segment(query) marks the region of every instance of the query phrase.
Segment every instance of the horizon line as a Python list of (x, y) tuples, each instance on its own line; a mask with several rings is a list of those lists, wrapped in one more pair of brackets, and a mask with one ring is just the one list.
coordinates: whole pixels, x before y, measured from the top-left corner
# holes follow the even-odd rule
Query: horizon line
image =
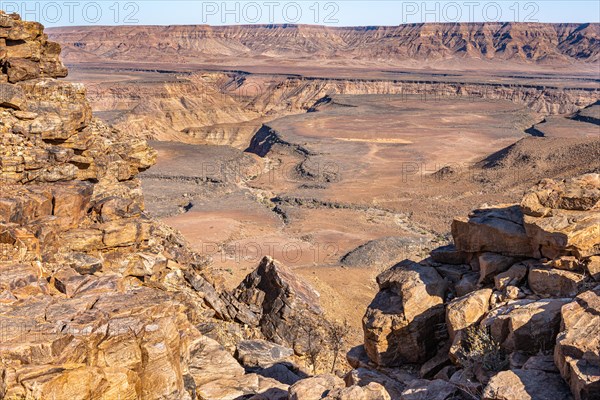
[(322, 24), (315, 24), (305, 23), (301, 24), (295, 23), (276, 23), (250, 24), (246, 23), (234, 24), (220, 24), (216, 25), (210, 24), (109, 24), (97, 25), (93, 24), (83, 25), (71, 25), (49, 26), (44, 28), (49, 30), (67, 28), (103, 28), (126, 27), (130, 28), (135, 27), (205, 27), (216, 28), (239, 27), (316, 27), (336, 29), (359, 28), (396, 28), (404, 26), (437, 25), (473, 25), (477, 24), (502, 25), (510, 24), (525, 25), (600, 25), (600, 22), (529, 22), (507, 21), (471, 21), (469, 22), (425, 22), (403, 23), (396, 25), (345, 25), (337, 26)]

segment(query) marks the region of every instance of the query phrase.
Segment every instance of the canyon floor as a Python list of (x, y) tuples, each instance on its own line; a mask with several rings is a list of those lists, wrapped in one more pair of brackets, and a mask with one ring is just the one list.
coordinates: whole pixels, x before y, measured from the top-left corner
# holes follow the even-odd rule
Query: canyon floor
[(80, 31), (52, 30), (50, 36), (65, 45), (64, 57), (70, 69), (69, 80), (85, 83), (96, 115), (123, 130), (143, 133), (158, 152), (158, 163), (141, 175), (147, 210), (182, 232), (196, 251), (213, 258), (213, 266), (221, 271), (229, 288), (234, 288), (267, 254), (284, 262), (320, 290), (322, 305), (334, 320), (347, 319), (354, 326), (356, 343), (361, 342), (360, 322), (365, 309), (377, 291), (376, 274), (405, 258), (423, 258), (429, 250), (448, 242), (451, 219), (483, 204), (511, 203), (520, 199), (524, 190), (542, 178), (561, 177), (600, 170), (600, 117), (597, 102), (599, 77), (596, 63), (558, 64), (528, 63), (452, 58), (440, 61), (384, 62), (359, 56), (353, 60), (325, 56), (317, 63), (288, 55), (205, 57), (203, 61), (185, 56), (178, 62), (147, 62), (155, 51), (138, 44), (122, 53), (88, 50), (80, 43), (95, 41)]
[(52, 30), (51, 36), (63, 44), (72, 75), (61, 61), (61, 44), (49, 40), (42, 25), (0, 12), (0, 322), (6, 329), (0, 347), (0, 398), (283, 400), (591, 400), (600, 397), (600, 78), (595, 71), (600, 54), (600, 24), (410, 24), (397, 27), (327, 28), (294, 25), (240, 26), (83, 27)]
[[(179, 132), (159, 134), (150, 128), (151, 145), (159, 152), (157, 165), (141, 175), (147, 210), (182, 232), (197, 252), (213, 257), (213, 266), (220, 270), (229, 288), (235, 288), (266, 254), (279, 259), (318, 288), (323, 306), (333, 320), (347, 319), (353, 325), (356, 344), (362, 341), (360, 325), (362, 314), (378, 289), (375, 280), (376, 274), (401, 259), (423, 257), (429, 250), (447, 242), (451, 219), (485, 203), (492, 204), (518, 200), (526, 188), (543, 176), (557, 177), (599, 170), (599, 134), (597, 105), (588, 108), (593, 120), (571, 117), (575, 114), (549, 116), (511, 100), (449, 95), (442, 92), (371, 94), (368, 88), (352, 94), (333, 94), (322, 97), (289, 89), (284, 97), (292, 100), (286, 108), (258, 112), (257, 99), (278, 95), (273, 83), (304, 76), (311, 79), (351, 78), (384, 82), (395, 77), (423, 82), (434, 81), (482, 84), (537, 85), (555, 84), (588, 89), (597, 85), (597, 75), (584, 73), (557, 76), (540, 71), (468, 72), (392, 71), (343, 68), (243, 66), (243, 76), (208, 66), (157, 65), (154, 71), (144, 64), (134, 67), (129, 63), (108, 64), (109, 70), (88, 63), (70, 65), (70, 80), (86, 82), (97, 115), (112, 123), (149, 125), (153, 123), (177, 126)], [(202, 107), (233, 114), (228, 117), (204, 120), (192, 122)], [(200, 76), (211, 84), (181, 90)], [(295, 95), (313, 107), (294, 108)], [(159, 117), (145, 111), (149, 104), (160, 108)], [(507, 163), (483, 161), (495, 154)], [(560, 159), (552, 149), (564, 149)], [(234, 116), (236, 106), (244, 111)], [(573, 162), (580, 156), (587, 162)], [(519, 141), (518, 149), (509, 147)]]

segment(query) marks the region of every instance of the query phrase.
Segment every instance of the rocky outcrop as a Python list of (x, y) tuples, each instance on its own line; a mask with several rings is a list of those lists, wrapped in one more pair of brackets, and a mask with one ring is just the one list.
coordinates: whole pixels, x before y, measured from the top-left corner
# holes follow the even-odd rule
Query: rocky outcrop
[(575, 300), (562, 308), (562, 320), (561, 331), (558, 336), (554, 353), (554, 360), (562, 376), (569, 385), (576, 400), (587, 399), (592, 399), (600, 397), (600, 286), (593, 290), (584, 292), (575, 298)]
[(559, 182), (548, 180), (543, 181), (529, 192), (523, 199), (522, 208), (525, 214), (524, 219), (524, 226), (531, 240), (532, 252), (533, 256), (553, 259), (566, 255), (571, 255), (581, 259), (595, 255), (600, 252), (600, 231), (598, 227), (600, 223), (600, 176), (596, 174), (589, 174), (584, 176)]
[(437, 348), (436, 325), (443, 323), (444, 317), (443, 305), (447, 284), (433, 267), (421, 265), (407, 260), (396, 265), (378, 276), (377, 280), (380, 291), (369, 307), (363, 319), (363, 324), (365, 335), (365, 348), (371, 360), (378, 365), (395, 366), (407, 363), (416, 363), (425, 361), (434, 354)]
[[(600, 360), (598, 307), (600, 294), (595, 272), (600, 240), (598, 227), (600, 179), (599, 174), (589, 174), (575, 178), (558, 181), (545, 180), (525, 194), (521, 204), (482, 208), (473, 212), (468, 219), (457, 218), (452, 225), (454, 244), (432, 251), (431, 257), (418, 263), (404, 261), (378, 276), (380, 291), (366, 313), (364, 320), (365, 348), (370, 361), (380, 369), (417, 363), (421, 365), (421, 376), (440, 380), (410, 381), (400, 398), (445, 398), (481, 391), (486, 400), (539, 399), (592, 399), (599, 396)], [(439, 311), (445, 315), (446, 338), (434, 329), (440, 323)], [(353, 357), (354, 363), (362, 367), (370, 365)]]
[(519, 400), (523, 399), (540, 400), (550, 399), (563, 400), (567, 400), (571, 399), (571, 394), (567, 387), (558, 374), (553, 374), (538, 370), (524, 370), (506, 371), (501, 372), (492, 378), (483, 393), (482, 399), (487, 400)]
[(246, 277), (242, 283), (234, 290), (233, 295), (237, 304), (241, 305), (246, 312), (238, 312), (236, 317), (240, 322), (259, 327), (266, 338), (276, 343), (292, 346), (297, 343), (300, 334), (299, 324), (303, 321), (317, 327), (325, 324), (322, 311), (319, 305), (319, 294), (309, 285), (297, 276), (287, 267), (269, 257), (265, 257), (255, 271)]
[(0, 77), (0, 84), (7, 82), (14, 83), (44, 77), (54, 78), (67, 76), (67, 70), (59, 59), (61, 48), (59, 44), (48, 40), (47, 35), (43, 33), (43, 26), (36, 22), (29, 22), (21, 21), (18, 15), (0, 14), (0, 66), (2, 73)]
[(255, 374), (248, 374), (225, 347), (205, 335), (219, 336), (211, 330), (197, 327), (231, 328), (231, 339), (243, 336), (242, 327), (231, 323), (229, 297), (219, 289), (218, 279), (210, 272), (207, 260), (192, 252), (179, 233), (146, 216), (137, 174), (154, 164), (156, 154), (144, 141), (106, 126), (93, 117), (82, 85), (55, 80), (67, 73), (59, 59), (60, 47), (46, 39), (40, 24), (22, 21), (17, 16), (0, 13), (0, 119), (0, 317), (3, 334), (0, 350), (0, 398), (60, 399), (65, 398), (221, 399), (279, 391), (287, 397), (287, 385)]
[(452, 224), (452, 235), (457, 249), (466, 253), (490, 252), (508, 256), (529, 256), (532, 252), (530, 240), (523, 225), (523, 214), (519, 206), (512, 205), (505, 207), (501, 206), (476, 210), (471, 213), (468, 218), (456, 218)]

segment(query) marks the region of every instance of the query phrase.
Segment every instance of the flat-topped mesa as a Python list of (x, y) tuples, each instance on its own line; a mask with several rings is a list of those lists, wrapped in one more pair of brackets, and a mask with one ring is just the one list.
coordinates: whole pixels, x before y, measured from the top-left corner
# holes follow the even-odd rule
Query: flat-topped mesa
[(396, 26), (336, 27), (297, 25), (252, 25), (208, 26), (204, 25), (162, 26), (70, 27), (52, 29), (51, 36), (69, 48), (69, 62), (99, 57), (114, 60), (153, 60), (166, 55), (171, 59), (190, 60), (201, 54), (211, 58), (218, 58), (258, 56), (273, 58), (297, 59), (301, 58), (363, 60), (393, 62), (412, 60), (427, 62), (432, 60), (441, 61), (454, 58), (463, 61), (471, 59), (513, 61), (520, 63), (561, 64), (577, 62), (597, 62), (600, 51), (598, 44), (600, 25), (596, 23), (586, 24), (565, 24), (488, 22), (484, 23), (437, 23), (403, 24)]

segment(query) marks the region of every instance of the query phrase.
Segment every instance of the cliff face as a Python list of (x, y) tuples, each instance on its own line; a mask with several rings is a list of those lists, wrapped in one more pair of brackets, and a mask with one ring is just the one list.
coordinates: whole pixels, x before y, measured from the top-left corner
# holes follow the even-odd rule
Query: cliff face
[(67, 76), (67, 70), (59, 59), (61, 49), (58, 44), (47, 40), (47, 35), (43, 34), (43, 26), (38, 23), (23, 24), (4, 14), (0, 14), (0, 57), (2, 72), (0, 82), (9, 82), (13, 83), (42, 76), (51, 77), (63, 77)]
[[(249, 398), (288, 399), (288, 387), (305, 374), (287, 361), (294, 350), (258, 339), (268, 339), (306, 352), (302, 334), (296, 333), (297, 319), (326, 328), (318, 301), (318, 293), (283, 266), (268, 258), (233, 292), (224, 291), (209, 267), (210, 260), (193, 253), (179, 233), (145, 215), (138, 173), (153, 165), (157, 153), (142, 139), (109, 127), (93, 117), (83, 85), (55, 80), (67, 73), (59, 58), (60, 46), (46, 40), (40, 24), (21, 21), (18, 16), (0, 13), (2, 48), (0, 83), (0, 283), (0, 397), (8, 399), (216, 399)], [(12, 38), (18, 38), (19, 52), (10, 49)], [(240, 363), (232, 355), (237, 344)]]
[(550, 115), (573, 113), (595, 102), (600, 95), (600, 90), (592, 88), (567, 88), (521, 84), (483, 83), (405, 80), (399, 81), (364, 79), (288, 78), (275, 77), (267, 82), (256, 81), (241, 74), (208, 73), (184, 77), (177, 82), (164, 82), (151, 85), (138, 84), (102, 83), (89, 85), (94, 109), (103, 111), (118, 110), (119, 116), (111, 121), (115, 126), (150, 139), (171, 140), (193, 143), (228, 144), (242, 149), (246, 147), (263, 122), (287, 115), (304, 113), (325, 101), (330, 96), (341, 94), (357, 95), (378, 94), (394, 96), (420, 96), (421, 101), (433, 101), (437, 99), (471, 99), (475, 103), (482, 100), (506, 100), (523, 105), (541, 114)]
[[(153, 164), (156, 154), (144, 141), (109, 127), (92, 117), (83, 85), (54, 80), (67, 72), (59, 60), (60, 46), (46, 40), (40, 24), (21, 21), (18, 16), (0, 13), (0, 63), (2, 70), (0, 77), (0, 185), (0, 325), (2, 332), (0, 351), (0, 398), (81, 399), (193, 398), (197, 390), (216, 379), (215, 372), (226, 368), (232, 376), (243, 376), (244, 370), (221, 345), (200, 333), (196, 326), (205, 323), (219, 324), (231, 319), (225, 298), (217, 292), (206, 260), (191, 252), (177, 232), (145, 216), (140, 185), (136, 175)], [(232, 323), (232, 335), (241, 334), (241, 327)], [(247, 383), (249, 390), (259, 390), (257, 377), (255, 383)], [(218, 360), (218, 365), (212, 365), (210, 359)]]
[[(345, 28), (298, 25), (79, 27), (51, 29), (50, 36), (65, 47), (64, 57), (91, 84), (92, 104), (95, 111), (101, 111), (119, 128), (137, 133), (147, 138), (211, 144), (230, 144), (243, 150), (264, 121), (309, 110), (327, 96), (337, 94), (363, 94), (418, 95), (428, 98), (457, 96), (478, 99), (502, 99), (525, 105), (537, 112), (547, 115), (573, 113), (597, 100), (600, 94), (594, 84), (594, 63), (599, 60), (600, 24), (466, 23), (462, 24), (410, 24), (393, 27), (367, 27)], [(97, 81), (94, 77), (93, 67), (111, 68), (118, 74), (151, 73), (159, 62), (162, 76), (149, 83), (144, 79), (114, 82)], [(233, 71), (225, 73), (193, 73), (203, 68)], [(563, 76), (556, 75), (557, 70), (565, 71)]]
[(373, 27), (335, 28), (319, 26), (287, 25), (236, 26), (218, 27), (205, 26), (127, 27), (86, 27), (60, 28), (51, 30), (53, 39), (67, 45), (66, 60), (93, 60), (97, 57), (114, 60), (153, 60), (167, 56), (182, 60), (194, 61), (221, 56), (229, 57), (262, 56), (275, 58), (298, 59), (309, 57), (326, 59), (401, 60), (437, 60), (451, 58), (473, 58), (485, 60), (513, 61), (527, 63), (570, 63), (576, 61), (593, 62), (598, 60), (600, 49), (600, 26), (596, 24), (487, 23), (458, 23), (434, 24), (408, 24), (395, 27)]

